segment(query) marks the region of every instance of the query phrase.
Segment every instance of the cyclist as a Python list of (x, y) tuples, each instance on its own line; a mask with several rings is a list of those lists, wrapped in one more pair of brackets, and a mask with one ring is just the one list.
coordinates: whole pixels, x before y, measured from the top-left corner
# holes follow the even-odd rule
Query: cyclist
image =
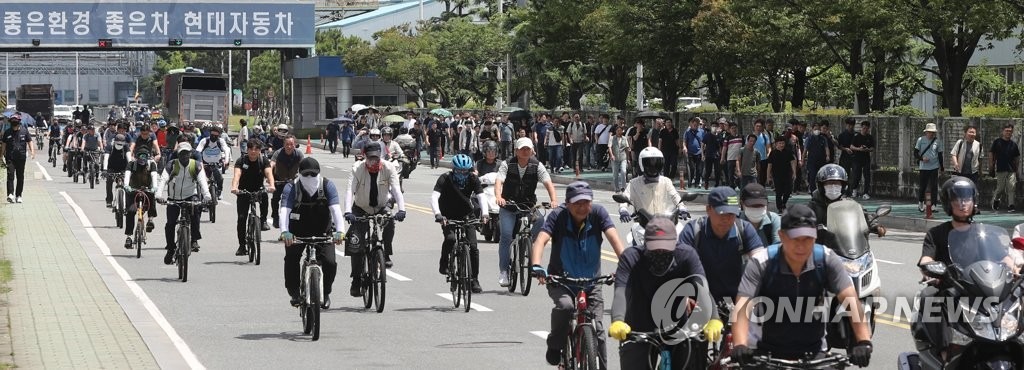
[[(623, 247), (614, 224), (604, 207), (592, 204), (593, 192), (589, 184), (582, 181), (575, 181), (566, 187), (566, 203), (554, 209), (545, 219), (541, 230), (533, 243), (530, 261), (532, 274), (537, 277), (540, 284), (545, 284), (548, 273), (575, 278), (594, 278), (601, 275), (602, 244), (606, 237), (617, 257), (623, 253)], [(554, 304), (551, 314), (551, 330), (547, 340), (546, 360), (551, 366), (559, 364), (574, 307), (575, 294), (563, 286), (548, 285), (548, 293)], [(588, 290), (588, 309), (600, 319), (604, 311), (601, 285), (595, 285)], [(601, 363), (599, 368), (606, 369), (606, 353), (602, 319), (595, 322)], [(550, 240), (552, 249), (547, 270), (540, 265), (545, 247)]]
[[(128, 151), (127, 139), (122, 130), (122, 132), (114, 136), (111, 142), (111, 151), (105, 158), (104, 167), (108, 169), (109, 173), (124, 173), (128, 166), (127, 150)], [(105, 202), (107, 208), (112, 208), (113, 194), (113, 178), (108, 176), (106, 179), (106, 191)], [(124, 183), (127, 183), (128, 177), (123, 177)], [(125, 198), (126, 206), (129, 200)]]
[(284, 147), (287, 140), (289, 136), (288, 126), (285, 124), (281, 124), (276, 127), (278, 128), (268, 136), (267, 143), (271, 151), (276, 151)]
[[(431, 203), (435, 221), (442, 224), (442, 231), (444, 238), (439, 263), (439, 272), (443, 275), (448, 275), (449, 254), (457, 241), (454, 226), (444, 225), (447, 219), (463, 220), (476, 214), (478, 205), (480, 214), (486, 217), (487, 213), (487, 205), (482, 202), (478, 202), (476, 198), (483, 191), (479, 178), (471, 172), (473, 167), (472, 159), (464, 154), (459, 154), (452, 159), (452, 171), (440, 175), (434, 187), (431, 197)], [(464, 227), (466, 239), (470, 244), (469, 256), (472, 274), (472, 293), (481, 293), (482, 289), (478, 281), (479, 263), (479, 253), (476, 237), (476, 228), (471, 226)]]
[(751, 223), (756, 230), (761, 241), (764, 246), (780, 243), (778, 232), (781, 226), (781, 219), (780, 214), (767, 210), (768, 198), (764, 187), (757, 183), (750, 183), (742, 189), (740, 197), (740, 202), (742, 206), (742, 213), (740, 218)]
[(482, 150), (484, 154), (484, 158), (476, 162), (475, 171), (478, 176), (483, 176), (489, 173), (497, 172), (502, 162), (498, 158), (498, 146), (494, 141), (488, 140), (483, 143)]
[[(256, 192), (263, 188), (265, 178), (268, 185), (266, 190), (272, 193), (276, 192), (274, 178), (269, 161), (261, 154), (262, 142), (250, 139), (247, 145), (246, 155), (242, 156), (235, 162), (231, 187), (231, 193), (237, 194), (240, 189), (251, 192)], [(236, 198), (237, 224), (237, 235), (239, 247), (234, 255), (238, 256), (248, 255), (245, 246), (245, 232), (248, 213), (252, 199), (249, 195)], [(268, 204), (261, 197), (255, 201), (260, 202), (260, 211), (261, 231), (267, 231), (271, 228), (267, 223)]]
[[(689, 218), (689, 214), (685, 206), (681, 202), (681, 196), (674, 186), (672, 180), (662, 175), (665, 160), (662, 152), (654, 147), (647, 147), (640, 152), (638, 157), (641, 174), (628, 182), (622, 194), (629, 199), (636, 209), (643, 209), (655, 215), (664, 215), (667, 210), (675, 209), (683, 220)], [(620, 222), (628, 222), (633, 219), (627, 208), (627, 203), (621, 203), (619, 209)]]
[(195, 151), (200, 154), (204, 166), (204, 170), (212, 174), (212, 179), (217, 186), (217, 194), (214, 194), (218, 200), (222, 200), (223, 178), (220, 168), (231, 162), (231, 151), (227, 144), (225, 139), (221, 137), (221, 127), (214, 125), (210, 127), (209, 136), (200, 140)]
[(108, 158), (111, 154), (112, 148), (113, 143), (118, 132), (118, 126), (114, 121), (108, 122), (107, 127), (102, 129), (103, 149), (104, 153), (103, 157), (103, 161), (101, 169), (104, 171), (108, 171), (107, 166)]
[[(157, 183), (155, 191), (158, 202), (165, 203), (168, 198), (176, 200), (207, 200), (211, 199), (206, 176), (195, 159), (191, 156), (192, 146), (186, 142), (180, 142), (176, 149), (176, 159), (166, 166)], [(166, 251), (164, 263), (168, 265), (172, 264), (175, 251), (175, 228), (181, 207), (177, 205), (167, 205), (167, 221), (165, 225)], [(201, 238), (200, 227), (201, 206), (192, 207), (191, 227), (192, 241), (191, 249), (194, 253), (200, 251), (198, 242)]]
[(161, 157), (164, 159), (162, 165), (168, 161), (172, 159), (171, 153), (174, 147), (178, 143), (178, 138), (182, 133), (175, 122), (170, 122), (166, 129), (166, 136), (165, 145), (161, 149)]
[[(351, 256), (352, 280), (350, 292), (353, 297), (360, 297), (360, 274), (364, 267), (360, 254), (363, 250), (361, 243), (366, 241), (369, 226), (367, 222), (355, 220), (357, 216), (371, 215), (388, 212), (389, 204), (393, 201), (397, 203), (398, 211), (394, 216), (395, 221), (403, 221), (406, 216), (404, 197), (400, 189), (399, 175), (394, 165), (381, 159), (382, 154), (379, 146), (371, 145), (364, 149), (365, 159), (355, 163), (346, 194), (344, 218), (351, 224), (346, 255)], [(395, 223), (387, 223), (384, 228), (382, 237), (385, 251), (386, 267), (390, 268), (394, 265), (391, 260)], [(348, 253), (350, 249), (360, 253)]]
[(84, 173), (92, 162), (92, 156), (88, 153), (101, 149), (103, 142), (95, 127), (89, 124), (86, 128), (86, 132), (82, 137), (78, 148), (81, 150), (82, 169)]
[(55, 142), (59, 142), (62, 133), (61, 126), (55, 122), (48, 127), (48, 134), (49, 140), (51, 147)]
[(279, 227), (279, 206), (283, 191), (283, 184), (290, 181), (295, 178), (298, 172), (299, 165), (304, 156), (300, 151), (296, 150), (296, 144), (294, 136), (288, 135), (283, 142), (283, 147), (273, 152), (270, 159), (270, 163), (272, 170), (274, 179), (278, 182), (271, 201), (271, 211), (273, 222), (275, 228)]
[[(542, 183), (547, 191), (551, 205), (558, 204), (554, 186), (549, 173), (543, 164), (538, 161), (534, 154), (534, 147), (531, 139), (524, 137), (515, 140), (515, 166), (511, 166), (508, 161), (500, 162), (495, 188), (496, 201), (499, 209), (499, 225), (501, 233), (499, 244), (499, 286), (504, 287), (509, 286), (508, 273), (508, 268), (510, 257), (510, 247), (513, 241), (518, 217), (515, 210), (506, 208), (509, 200), (521, 205), (532, 206), (537, 203), (536, 189), (537, 183)], [(541, 229), (541, 222), (534, 222), (531, 234), (536, 236)], [(536, 214), (532, 216), (536, 219)]]
[(127, 196), (125, 200), (126, 204), (125, 230), (126, 240), (124, 245), (126, 249), (132, 249), (132, 241), (131, 237), (133, 234), (136, 220), (134, 216), (137, 211), (136, 206), (137, 194), (134, 190), (145, 187), (151, 190), (144, 193), (146, 198), (142, 203), (148, 203), (149, 207), (147, 211), (149, 219), (147, 221), (145, 229), (147, 233), (151, 232), (154, 228), (154, 223), (153, 219), (157, 217), (157, 213), (156, 206), (151, 202), (154, 198), (153, 190), (155, 181), (159, 178), (157, 172), (157, 166), (155, 161), (149, 159), (149, 152), (141, 148), (136, 156), (135, 160), (129, 163), (124, 171), (125, 189)]
[[(317, 159), (306, 157), (299, 164), (300, 177), (284, 185), (284, 201), (281, 208), (281, 238), (286, 245), (285, 268), (285, 286), (291, 298), (290, 304), (297, 307), (300, 303), (300, 261), (305, 247), (295, 243), (295, 236), (304, 237), (321, 236), (330, 233), (333, 221), (333, 243), (340, 244), (344, 238), (344, 226), (339, 193), (334, 183), (320, 175), (320, 167)], [(337, 270), (337, 265), (334, 248), (317, 248), (317, 259), (321, 264), (324, 275), (323, 281), (324, 301), (322, 308), (326, 309), (330, 307), (330, 297)], [(250, 145), (249, 152), (251, 158), (254, 148)]]
[[(662, 285), (673, 280), (696, 275), (705, 275), (705, 270), (701, 264), (700, 259), (693, 249), (685, 246), (679, 242), (674, 223), (669, 217), (657, 216), (648, 222), (645, 229), (645, 242), (643, 247), (631, 247), (625, 249), (619, 259), (615, 275), (615, 285), (609, 332), (609, 336), (620, 341), (625, 341), (632, 330), (650, 332), (660, 329), (654, 319), (651, 308), (656, 293)], [(619, 347), (620, 366), (624, 369), (635, 369), (640, 364), (648, 364), (650, 351), (646, 344), (636, 343), (624, 343)], [(672, 363), (683, 365), (689, 353), (681, 353), (684, 347), (678, 346), (672, 350)], [(713, 310), (713, 320), (718, 320), (717, 310)], [(708, 335), (709, 340), (716, 339)]]
[(85, 132), (85, 128), (77, 123), (68, 134), (65, 143), (65, 151), (64, 155), (65, 163), (64, 170), (68, 172), (68, 177), (71, 177), (76, 174), (76, 165), (80, 159), (81, 154), (76, 150), (81, 147), (81, 146)]
[[(817, 235), (817, 221), (814, 213), (807, 205), (797, 204), (789, 207), (782, 216), (780, 236), (782, 244), (772, 247), (764, 261), (757, 260), (747, 264), (737, 294), (735, 322), (732, 329), (734, 347), (731, 356), (741, 365), (748, 365), (752, 362), (753, 350), (748, 347), (748, 334), (754, 302), (770, 305), (776, 309), (767, 309), (762, 321), (762, 335), (757, 345), (758, 350), (769, 353), (776, 358), (793, 360), (802, 357), (807, 353), (821, 353), (826, 323), (820, 316), (805, 312), (783, 313), (779, 308), (788, 304), (801, 310), (808, 309), (818, 311), (822, 307), (808, 307), (805, 301), (821, 298), (826, 290), (835, 294), (850, 311), (857, 344), (847, 350), (852, 364), (862, 367), (868, 367), (872, 350), (871, 331), (861, 311), (857, 293), (841, 261), (831, 250), (815, 242)], [(811, 318), (812, 322), (796, 322), (794, 318)], [(791, 266), (801, 267), (801, 272), (794, 273)]]
[(139, 133), (137, 138), (132, 143), (130, 149), (130, 158), (137, 154), (141, 148), (146, 148), (148, 153), (156, 157), (150, 158), (156, 161), (161, 161), (160, 150), (154, 135), (150, 131), (150, 126), (143, 124), (138, 127)]
[[(811, 195), (811, 199), (807, 205), (814, 212), (819, 225), (827, 225), (828, 208), (829, 204), (848, 198), (844, 194), (848, 182), (846, 170), (836, 164), (826, 164), (818, 170), (816, 177), (817, 188)], [(818, 231), (817, 239), (819, 243), (834, 249), (838, 248), (838, 243), (834, 234), (823, 228)], [(880, 236), (885, 236), (885, 230), (876, 220), (869, 224), (870, 231)]]

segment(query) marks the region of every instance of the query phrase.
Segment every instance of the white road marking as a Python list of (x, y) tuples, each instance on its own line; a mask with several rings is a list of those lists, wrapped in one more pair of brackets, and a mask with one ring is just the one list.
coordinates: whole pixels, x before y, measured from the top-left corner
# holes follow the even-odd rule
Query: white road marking
[(337, 168), (332, 166), (326, 165), (325, 166), (326, 168), (331, 169), (337, 169)]
[(125, 283), (157, 324), (161, 327), (185, 361), (193, 369), (205, 369), (196, 356), (162, 314), (155, 304), (142, 289), (120, 265), (111, 254), (110, 249), (98, 234), (83, 211), (65, 191), (58, 193), (63, 196), (75, 212), (86, 231), (118, 275)]
[[(470, 307), (474, 310), (481, 312), (493, 312), (493, 310), (483, 306), (476, 303), (471, 303)], [(450, 301), (453, 299), (451, 293), (437, 293), (436, 295)]]
[[(409, 278), (395, 272), (387, 268), (386, 272), (387, 276), (388, 276), (398, 281), (407, 282), (407, 281), (411, 281), (413, 280)], [(346, 257), (343, 252), (335, 250), (336, 253), (334, 253), (338, 256)]]
[(547, 339), (549, 332), (547, 331), (530, 331), (530, 333), (543, 339)]
[(50, 176), (45, 168), (39, 161), (35, 161), (36, 164), (42, 173), (44, 178), (48, 181), (52, 181), (53, 180), (51, 176)]
[(892, 261), (880, 259), (878, 259), (876, 257), (875, 261), (882, 263), (890, 264), (895, 265), (903, 265), (903, 263), (899, 262)]

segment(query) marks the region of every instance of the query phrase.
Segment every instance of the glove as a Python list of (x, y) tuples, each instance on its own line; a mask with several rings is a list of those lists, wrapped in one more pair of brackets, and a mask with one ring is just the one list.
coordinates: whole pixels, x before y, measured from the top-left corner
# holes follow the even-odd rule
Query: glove
[(286, 245), (290, 245), (294, 240), (294, 235), (290, 232), (283, 232), (280, 237), (280, 240), (284, 241)]
[(549, 275), (548, 274), (545, 268), (540, 265), (535, 264), (531, 266), (531, 275), (535, 277), (546, 277)]
[(159, 204), (166, 204), (168, 199), (164, 198), (157, 197), (156, 200)]
[(681, 220), (685, 221), (690, 219), (691, 217), (690, 213), (687, 210), (683, 209), (679, 209), (677, 213), (680, 220)]
[(406, 211), (402, 210), (400, 210), (394, 215), (394, 219), (399, 222), (401, 222), (405, 220), (407, 214)]
[(866, 367), (869, 365), (872, 349), (872, 345), (870, 341), (860, 341), (850, 349), (848, 354), (851, 364), (861, 367)]
[(614, 321), (610, 326), (608, 332), (609, 336), (620, 341), (626, 340), (627, 336), (631, 331), (631, 327), (623, 321)]
[(722, 321), (718, 319), (712, 319), (704, 326), (703, 331), (705, 337), (709, 343), (717, 342), (722, 338), (723, 325)]
[[(344, 239), (344, 233), (339, 231), (335, 231), (333, 234), (333, 242), (336, 244), (340, 244)], [(292, 233), (287, 233), (290, 234)]]
[(745, 345), (736, 345), (732, 350), (731, 355), (732, 361), (744, 366), (752, 365), (754, 353), (754, 351)]
[(435, 214), (434, 217), (434, 221), (437, 223), (444, 223), (445, 221), (445, 217), (444, 217), (440, 214)]
[(128, 185), (124, 185), (124, 189), (126, 193), (130, 193), (133, 192), (133, 188)]
[(620, 217), (620, 221), (624, 223), (626, 222), (630, 222), (632, 220), (632, 216), (631, 215), (628, 211), (624, 210), (620, 210), (619, 213)]
[(356, 222), (356, 217), (353, 213), (349, 212), (347, 213), (345, 213), (344, 216), (345, 220), (350, 224), (352, 224)]

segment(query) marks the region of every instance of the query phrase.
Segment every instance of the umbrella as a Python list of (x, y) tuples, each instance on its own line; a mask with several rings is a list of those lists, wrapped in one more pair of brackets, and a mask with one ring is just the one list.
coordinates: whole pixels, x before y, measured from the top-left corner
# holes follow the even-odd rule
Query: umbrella
[(667, 116), (660, 112), (652, 111), (642, 111), (635, 117), (638, 118), (667, 118)]
[(2, 114), (6, 117), (10, 118), (15, 114), (19, 114), (21, 119), (21, 123), (26, 126), (30, 125), (34, 125), (36, 122), (32, 116), (23, 112), (7, 111)]
[(436, 108), (432, 110), (431, 109), (430, 114), (436, 115), (444, 117), (452, 117), (453, 115), (451, 112), (445, 109), (441, 108)]
[(351, 106), (350, 110), (351, 110), (354, 112), (358, 112), (367, 108), (369, 108), (365, 105), (361, 104), (355, 104)]
[(507, 118), (511, 121), (517, 121), (528, 120), (532, 117), (531, 116), (530, 112), (525, 110), (520, 110), (512, 112), (511, 112)]
[(498, 112), (501, 113), (510, 113), (518, 111), (522, 111), (523, 109), (518, 107), (512, 106), (507, 106), (505, 107)]
[(392, 123), (406, 122), (406, 119), (398, 115), (388, 115), (383, 118), (383, 122)]
[(355, 111), (359, 114), (366, 114), (367, 111), (371, 111), (375, 113), (379, 112), (378, 111), (378, 109), (374, 107), (367, 107), (363, 106), (365, 107), (363, 108), (358, 111)]
[(341, 116), (336, 118), (332, 121), (337, 122), (354, 122), (352, 118)]

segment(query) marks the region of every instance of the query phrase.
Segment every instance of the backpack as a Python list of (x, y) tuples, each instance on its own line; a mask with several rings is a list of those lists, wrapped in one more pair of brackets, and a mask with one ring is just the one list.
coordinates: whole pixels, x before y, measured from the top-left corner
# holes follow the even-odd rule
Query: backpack
[[(781, 264), (780, 254), (781, 244), (774, 244), (767, 247), (767, 258), (761, 281), (759, 285), (759, 292), (764, 286), (768, 286), (772, 283), (772, 279), (779, 273)], [(813, 247), (813, 251), (812, 256), (815, 268), (815, 274), (819, 282), (823, 287), (826, 283), (826, 277), (825, 248), (823, 245), (815, 243)], [(793, 274), (800, 274), (798, 272)]]
[(552, 129), (552, 130), (556, 143), (561, 143), (562, 141), (562, 135), (559, 129), (556, 128)]
[[(298, 177), (292, 181), (293, 189), (292, 189), (294, 197), (295, 203), (295, 207), (303, 203), (303, 192), (301, 188), (301, 184)], [(325, 188), (329, 182), (328, 178), (323, 178), (321, 183), (317, 190), (315, 198), (317, 200), (322, 200), (326, 199)]]
[[(194, 180), (197, 180), (199, 169), (195, 159), (190, 159), (189, 161), (188, 168)], [(180, 161), (174, 159), (171, 171), (171, 176), (173, 177), (177, 176), (180, 166), (181, 168)]]
[[(694, 242), (692, 246), (695, 250), (699, 250), (700, 245), (704, 236), (703, 233), (702, 226), (707, 217), (701, 217), (688, 221), (693, 225), (694, 235)], [(738, 250), (742, 256), (746, 254), (743, 251), (744, 246), (742, 220), (738, 216), (733, 226), (737, 232), (737, 237), (739, 241), (739, 245)]]

